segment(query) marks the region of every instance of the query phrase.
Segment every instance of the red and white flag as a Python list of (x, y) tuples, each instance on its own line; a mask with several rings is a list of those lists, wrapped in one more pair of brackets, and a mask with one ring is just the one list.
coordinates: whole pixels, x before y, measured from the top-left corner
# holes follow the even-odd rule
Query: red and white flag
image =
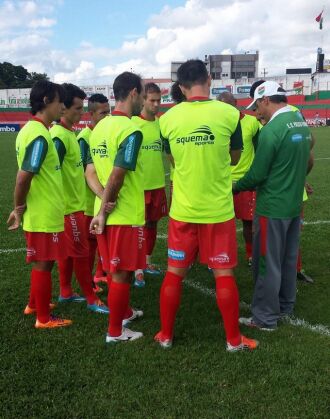
[(316, 22), (320, 23), (319, 24), (319, 29), (322, 29), (323, 27), (323, 9), (322, 12), (315, 18)]

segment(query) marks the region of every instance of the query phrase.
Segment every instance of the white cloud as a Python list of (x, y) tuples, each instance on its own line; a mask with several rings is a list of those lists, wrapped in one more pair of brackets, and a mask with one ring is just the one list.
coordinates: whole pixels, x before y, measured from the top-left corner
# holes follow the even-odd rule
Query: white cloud
[[(270, 75), (284, 73), (287, 67), (313, 66), (316, 58), (316, 50), (320, 43), (321, 33), (318, 28), (315, 18), (322, 8), (322, 0), (290, 0), (275, 0), (271, 2), (260, 0), (188, 0), (180, 7), (165, 7), (156, 15), (150, 16), (148, 29), (144, 35), (134, 35), (139, 28), (129, 27), (130, 33), (126, 35), (120, 48), (112, 49), (104, 45), (95, 45), (83, 38), (77, 48), (68, 54), (51, 46), (52, 28), (56, 27), (55, 10), (62, 0), (33, 0), (29, 1), (7, 0), (0, 5), (0, 15), (6, 17), (0, 20), (0, 57), (13, 63), (26, 65), (28, 69), (35, 71), (45, 71), (57, 81), (64, 81), (98, 83), (109, 82), (121, 71), (132, 69), (144, 76), (169, 77), (171, 61), (180, 60), (197, 57), (203, 58), (206, 54), (230, 53), (255, 50), (260, 51), (260, 70), (265, 67)], [(327, 29), (328, 20), (326, 15), (323, 33), (325, 46), (330, 45), (330, 33)], [(79, 19), (75, 19), (72, 24), (79, 23)], [(111, 15), (111, 19), (117, 18)]]

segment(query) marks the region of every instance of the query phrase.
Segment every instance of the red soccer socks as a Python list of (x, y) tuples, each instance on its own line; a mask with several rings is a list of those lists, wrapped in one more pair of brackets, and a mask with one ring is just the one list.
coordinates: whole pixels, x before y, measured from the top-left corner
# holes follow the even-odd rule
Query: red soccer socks
[(227, 342), (234, 346), (240, 345), (241, 341), (241, 337), (239, 329), (239, 295), (234, 276), (218, 276), (216, 279), (216, 298), (218, 307), (222, 315)]
[(182, 291), (182, 283), (183, 277), (182, 277), (171, 272), (167, 271), (161, 287), (160, 296), (160, 312), (161, 328), (162, 336), (167, 339), (172, 339), (174, 331), (174, 327), (176, 315), (180, 304)]
[(108, 298), (108, 305), (110, 312), (109, 327), (108, 332), (111, 337), (116, 337), (122, 335), (122, 323), (124, 319), (126, 313), (128, 309), (130, 296), (130, 283), (117, 283), (112, 280), (109, 287)]
[(51, 281), (51, 272), (45, 271), (39, 271), (32, 268), (31, 275), (31, 294), (34, 296), (37, 315), (37, 320), (41, 323), (47, 323), (50, 318), (50, 307), (52, 282)]
[(73, 260), (71, 257), (67, 257), (69, 258), (59, 260), (58, 263), (59, 276), (60, 288), (60, 296), (66, 298), (71, 297), (73, 294), (72, 285), (71, 285), (73, 269)]

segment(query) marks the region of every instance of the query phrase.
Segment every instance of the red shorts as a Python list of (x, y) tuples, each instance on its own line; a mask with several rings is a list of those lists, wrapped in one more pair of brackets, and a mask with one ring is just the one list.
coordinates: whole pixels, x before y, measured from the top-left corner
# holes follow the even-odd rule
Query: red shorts
[(235, 216), (237, 219), (253, 221), (255, 209), (256, 203), (256, 191), (243, 191), (233, 195), (234, 199), (234, 204)]
[(133, 271), (146, 268), (146, 253), (144, 233), (144, 227), (120, 226), (106, 226), (104, 233), (97, 236), (98, 246), (103, 268), (106, 271), (111, 273), (119, 271)]
[(66, 257), (88, 257), (89, 253), (88, 238), (86, 230), (86, 221), (84, 213), (82, 212), (76, 212), (65, 216), (65, 232), (66, 248), (67, 252)]
[(153, 190), (148, 190), (144, 192), (145, 196), (145, 213), (146, 221), (158, 221), (163, 217), (168, 215), (167, 202), (166, 194), (165, 192), (165, 188), (160, 188)]
[(85, 221), (85, 227), (86, 235), (88, 240), (96, 240), (96, 235), (91, 233), (90, 232), (90, 225), (93, 218), (94, 217), (90, 216), (84, 215)]
[(237, 266), (237, 254), (236, 231), (235, 223), (234, 219), (222, 223), (206, 224), (200, 224), (188, 223), (174, 220), (170, 218), (169, 224), (168, 243), (168, 265), (173, 267), (182, 268), (188, 268), (195, 260), (198, 253), (199, 253), (200, 262), (206, 264), (211, 268), (218, 269), (229, 269)]
[(25, 232), (26, 243), (27, 251), (26, 262), (29, 263), (37, 261), (54, 261), (60, 258), (65, 258), (67, 253), (66, 254), (65, 237), (64, 232), (55, 233), (35, 232)]

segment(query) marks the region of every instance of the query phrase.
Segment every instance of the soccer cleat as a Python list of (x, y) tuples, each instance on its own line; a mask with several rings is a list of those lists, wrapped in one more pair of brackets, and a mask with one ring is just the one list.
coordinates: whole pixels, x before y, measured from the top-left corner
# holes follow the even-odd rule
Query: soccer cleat
[(140, 318), (143, 317), (143, 311), (141, 310), (133, 309), (132, 307), (132, 315), (130, 317), (123, 320), (123, 326), (125, 326), (130, 322), (132, 321)]
[(93, 279), (94, 283), (96, 284), (100, 282), (106, 283), (108, 282), (107, 280), (107, 276), (97, 276), (95, 275)]
[(37, 319), (35, 324), (35, 328), (40, 329), (48, 329), (62, 327), (68, 326), (72, 324), (72, 321), (70, 320), (64, 319), (54, 316), (50, 316), (50, 320), (46, 323), (42, 323)]
[(242, 326), (243, 325), (247, 326), (251, 328), (255, 328), (259, 330), (272, 332), (276, 330), (276, 327), (274, 328), (269, 327), (265, 325), (262, 326), (257, 324), (253, 321), (252, 317), (247, 318), (243, 317), (241, 317), (240, 319), (239, 317), (239, 322)]
[(248, 257), (250, 258), (247, 258), (247, 263), (248, 267), (252, 267), (252, 257)]
[(107, 333), (106, 339), (106, 343), (115, 343), (131, 341), (137, 340), (143, 336), (143, 333), (130, 330), (130, 329), (123, 327), (122, 329), (122, 333), (121, 335), (117, 337), (113, 337), (108, 334)]
[(299, 271), (301, 272), (297, 272), (297, 279), (303, 281), (307, 283), (314, 283), (314, 281), (311, 277), (306, 274), (304, 270)]
[[(27, 305), (24, 310), (24, 312), (23, 310), (24, 315), (30, 315), (36, 313), (36, 308), (32, 308)], [(50, 310), (53, 310), (56, 306), (55, 304), (51, 303), (49, 305)]]
[(143, 271), (138, 270), (135, 274), (134, 286), (140, 288), (145, 287), (145, 283)]
[(160, 269), (157, 268), (156, 265), (152, 264), (147, 264), (147, 266), (145, 270), (143, 271), (146, 273), (152, 275), (160, 275), (161, 273)]
[(235, 352), (245, 350), (253, 350), (257, 348), (259, 344), (258, 340), (250, 339), (242, 335), (241, 336), (241, 342), (239, 345), (235, 346), (231, 345), (228, 341), (225, 349), (229, 352)]
[(87, 308), (92, 311), (95, 312), (105, 314), (109, 314), (109, 310), (107, 306), (99, 299), (92, 304), (87, 304)]
[(165, 349), (168, 349), (172, 347), (173, 341), (172, 339), (166, 338), (164, 337), (161, 331), (154, 336), (154, 341), (158, 343), (159, 343), (160, 346)]
[(58, 298), (58, 302), (63, 303), (78, 302), (78, 303), (86, 301), (85, 297), (81, 296), (78, 294), (74, 293), (69, 297), (65, 297), (59, 296)]

